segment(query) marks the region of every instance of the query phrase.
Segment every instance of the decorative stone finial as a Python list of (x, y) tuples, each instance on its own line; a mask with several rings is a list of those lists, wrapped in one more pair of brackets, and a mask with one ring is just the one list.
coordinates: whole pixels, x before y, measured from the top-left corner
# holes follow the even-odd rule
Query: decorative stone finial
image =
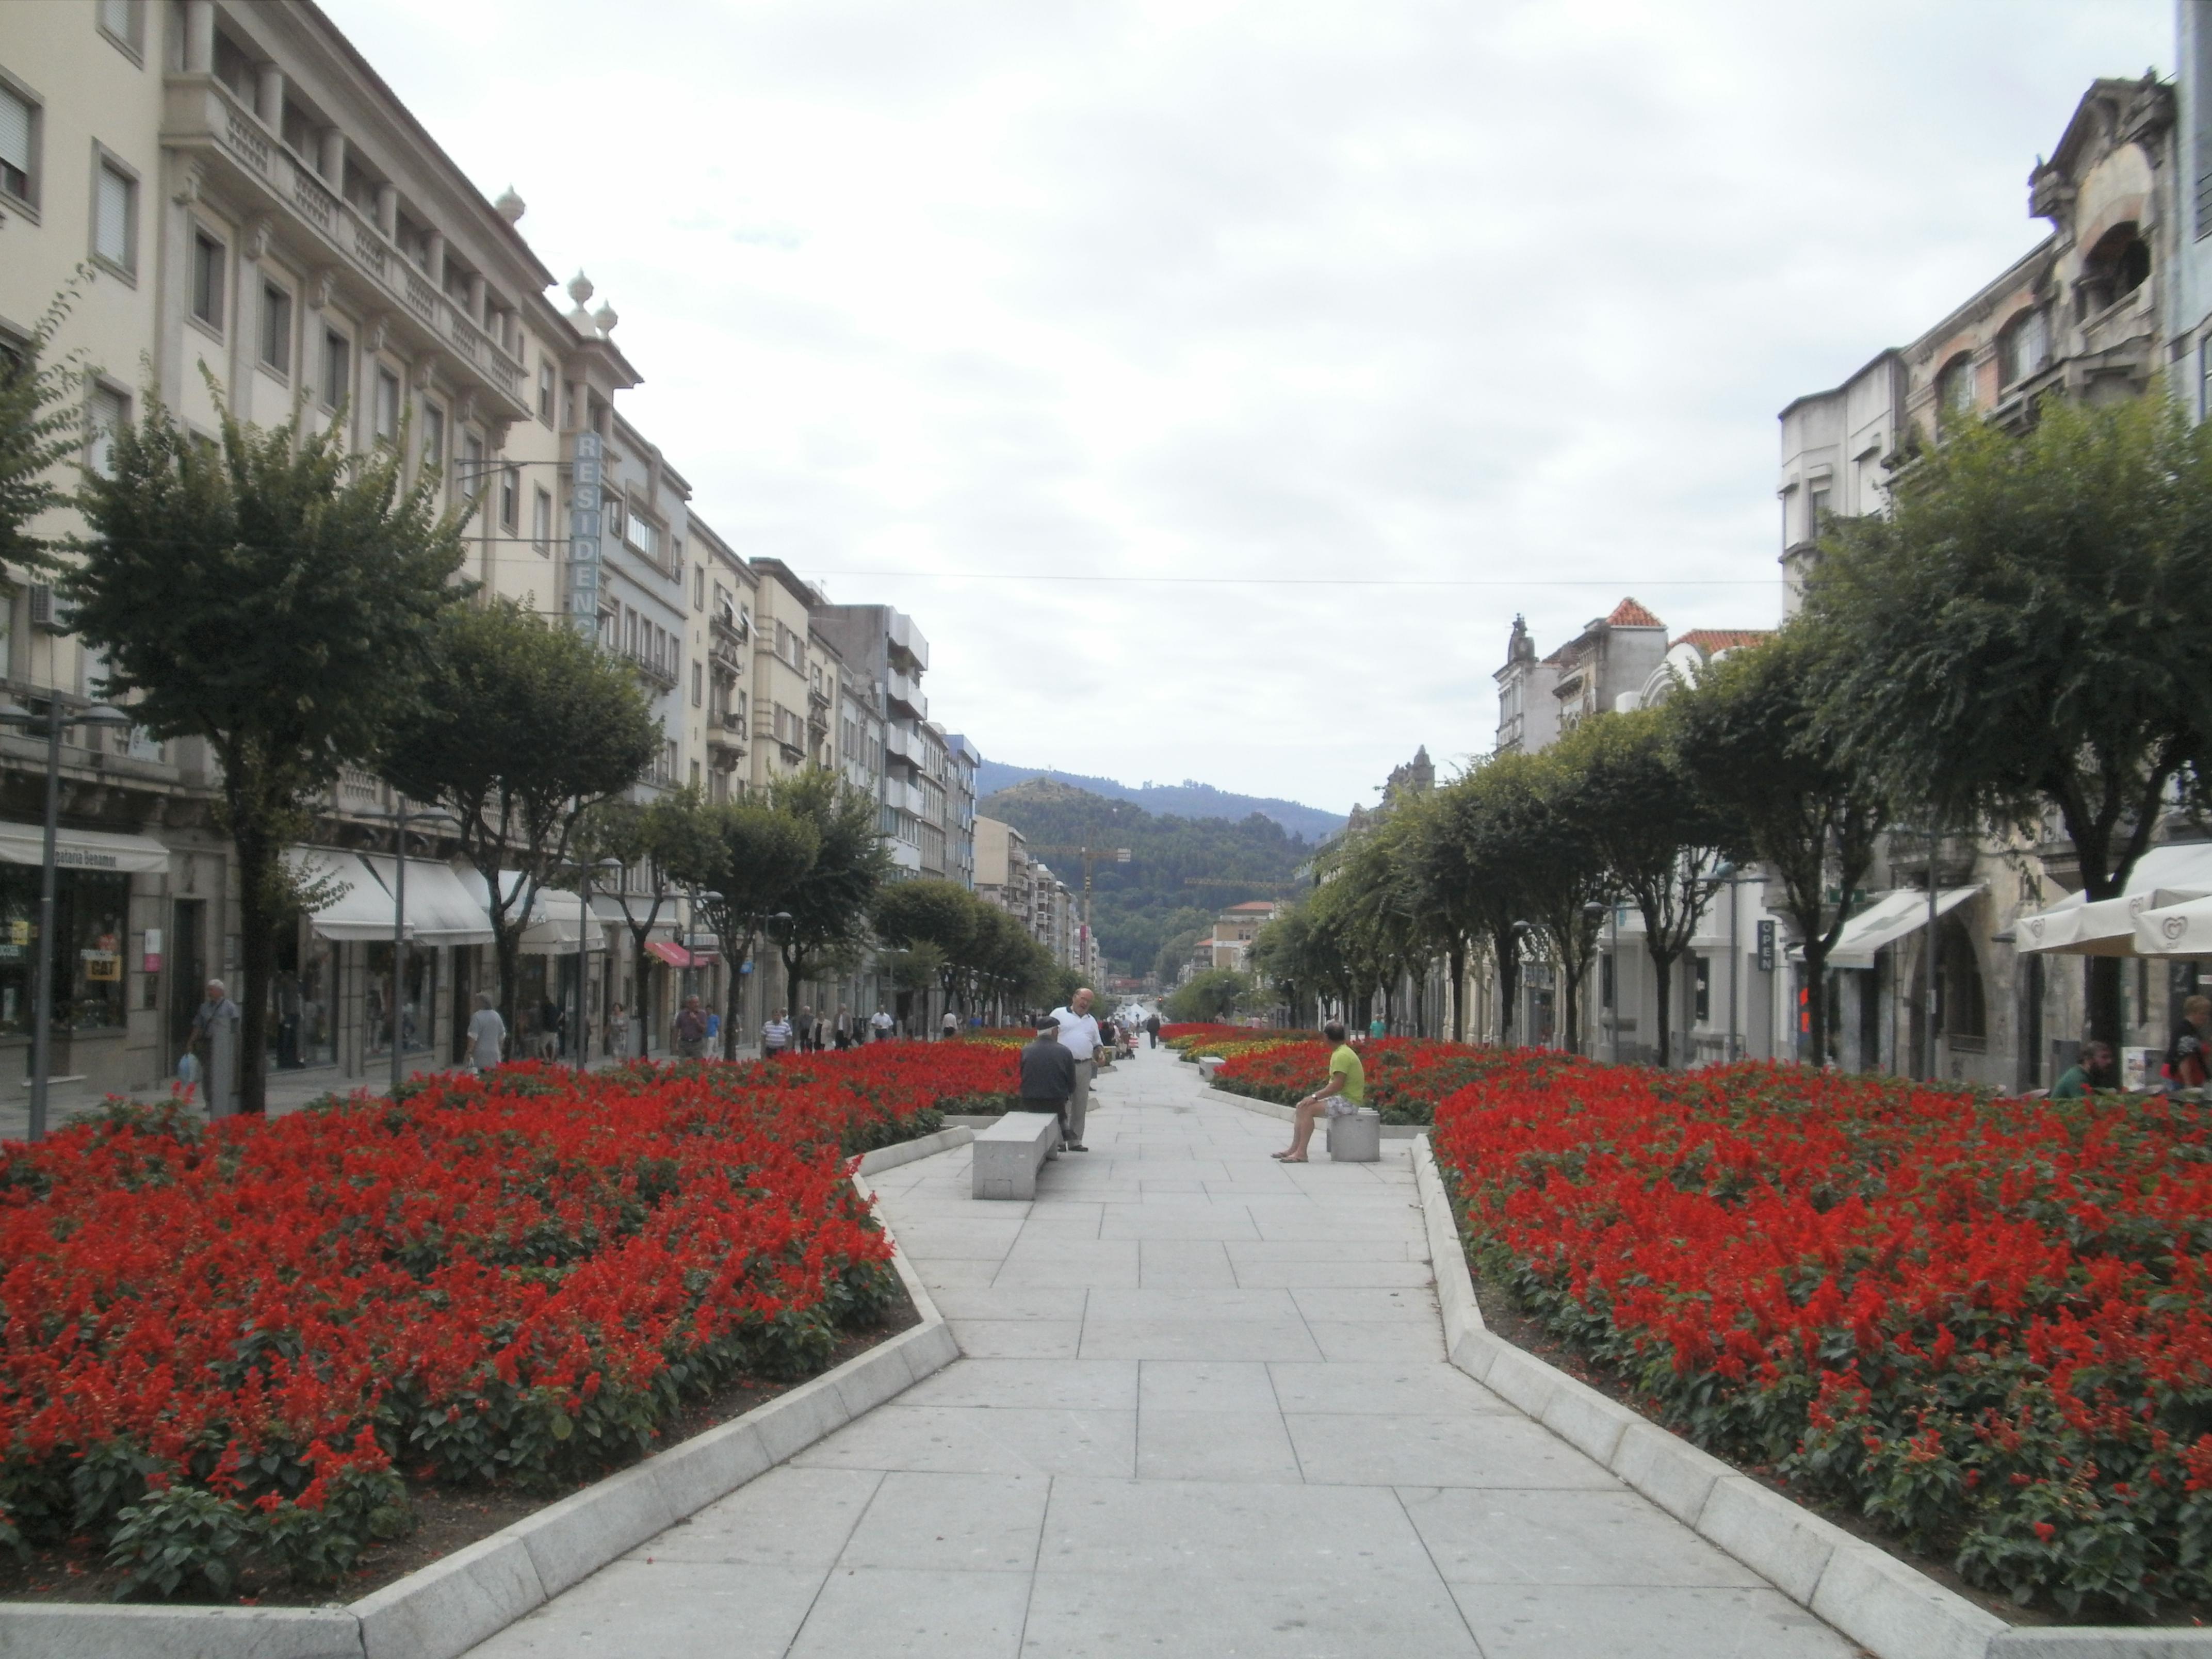
[(595, 292), (594, 286), (580, 268), (567, 286), (567, 292), (580, 308), (586, 304)]
[(591, 319), (602, 337), (610, 335), (619, 321), (618, 314), (610, 303), (603, 303)]
[(526, 204), (510, 184), (493, 204), (496, 211), (511, 224), (518, 223), (526, 212)]

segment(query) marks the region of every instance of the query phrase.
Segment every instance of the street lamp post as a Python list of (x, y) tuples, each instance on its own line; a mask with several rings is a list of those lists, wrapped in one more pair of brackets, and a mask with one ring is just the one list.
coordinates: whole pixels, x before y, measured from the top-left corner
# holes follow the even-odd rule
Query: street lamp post
[(100, 704), (64, 714), (57, 698), (42, 716), (11, 702), (0, 708), (0, 725), (20, 727), (29, 734), (43, 734), (47, 740), (40, 907), (36, 940), (32, 1072), (27, 1139), (34, 1142), (43, 1139), (47, 1125), (52, 1007), (52, 933), (56, 904), (59, 751), (61, 732), (65, 726), (82, 726), (109, 729), (127, 728), (135, 723), (125, 711)]
[(439, 809), (411, 811), (404, 794), (395, 792), (395, 810), (391, 813), (373, 813), (366, 816), (389, 819), (395, 823), (395, 865), (392, 975), (389, 1010), (391, 1021), (390, 1087), (395, 1099), (404, 1080), (403, 1004), (408, 951), (405, 913), (405, 866), (408, 860), (407, 835), (409, 823), (459, 823), (450, 813)]

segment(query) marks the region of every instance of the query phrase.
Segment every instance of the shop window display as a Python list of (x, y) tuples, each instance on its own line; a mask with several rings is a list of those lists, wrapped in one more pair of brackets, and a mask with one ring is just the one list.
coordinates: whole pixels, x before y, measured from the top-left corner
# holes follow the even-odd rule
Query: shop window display
[[(54, 962), (54, 1024), (60, 1030), (92, 1031), (121, 1028), (125, 1023), (125, 949), (127, 943), (130, 878), (127, 875), (64, 870), (58, 872), (55, 920), (58, 945)], [(31, 1031), (40, 872), (35, 867), (0, 864), (0, 1036), (27, 1036)]]
[[(411, 945), (407, 949), (404, 989), (398, 1007), (401, 1053), (425, 1053), (430, 1049), (436, 984), (436, 951)], [(366, 981), (363, 994), (368, 1054), (389, 1056), (392, 1037), (392, 994), (393, 947), (388, 944), (371, 944), (366, 948)]]
[(325, 939), (312, 935), (303, 942), (297, 936), (279, 941), (276, 969), (271, 981), (267, 1037), (270, 1064), (276, 1070), (289, 1070), (336, 1063), (336, 948)]

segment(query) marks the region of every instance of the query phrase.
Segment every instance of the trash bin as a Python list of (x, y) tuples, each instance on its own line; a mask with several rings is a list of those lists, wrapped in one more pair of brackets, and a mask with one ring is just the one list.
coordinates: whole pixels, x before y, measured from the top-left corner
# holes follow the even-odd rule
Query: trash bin
[(1328, 1151), (1332, 1162), (1379, 1162), (1381, 1118), (1378, 1111), (1361, 1107), (1355, 1115), (1330, 1117), (1328, 1121)]

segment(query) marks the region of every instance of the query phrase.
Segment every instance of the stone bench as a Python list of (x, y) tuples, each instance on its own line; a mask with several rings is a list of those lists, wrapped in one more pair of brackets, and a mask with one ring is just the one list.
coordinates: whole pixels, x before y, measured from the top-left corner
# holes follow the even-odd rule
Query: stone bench
[(1327, 1121), (1327, 1147), (1333, 1162), (1379, 1162), (1382, 1125), (1380, 1112), (1363, 1106), (1353, 1115), (1328, 1117)]
[(1047, 1159), (1057, 1156), (1060, 1139), (1060, 1119), (1051, 1113), (1011, 1110), (989, 1127), (975, 1130), (973, 1138), (972, 1197), (980, 1200), (1030, 1200), (1035, 1197), (1037, 1170)]

